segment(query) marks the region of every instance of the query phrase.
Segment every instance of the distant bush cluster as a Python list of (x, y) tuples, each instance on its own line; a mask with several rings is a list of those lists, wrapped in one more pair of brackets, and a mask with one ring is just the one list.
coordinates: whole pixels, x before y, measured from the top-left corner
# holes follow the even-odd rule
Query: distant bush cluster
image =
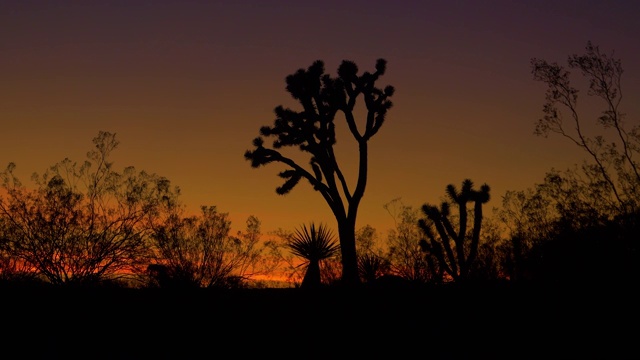
[(33, 174), (34, 188), (25, 187), (14, 174), (15, 165), (11, 164), (0, 174), (3, 192), (0, 203), (0, 276), (4, 282), (77, 286), (175, 287), (229, 288), (244, 287), (252, 276), (269, 272), (277, 258), (265, 256), (273, 245), (260, 242), (260, 221), (252, 216), (247, 221), (247, 231), (231, 236), (229, 214), (219, 212), (215, 206), (203, 206), (199, 215), (185, 215), (179, 201), (179, 188), (173, 187), (168, 179), (128, 167), (118, 173), (109, 160), (109, 154), (119, 145), (113, 133), (101, 132), (94, 140), (95, 149), (89, 152), (85, 162), (79, 163), (66, 159), (41, 174)]

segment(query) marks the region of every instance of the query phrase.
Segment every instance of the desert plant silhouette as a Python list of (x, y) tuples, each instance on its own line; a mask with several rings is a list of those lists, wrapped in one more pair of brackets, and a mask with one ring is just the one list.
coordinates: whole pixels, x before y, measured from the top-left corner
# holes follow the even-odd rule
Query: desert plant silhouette
[[(458, 226), (458, 231), (454, 230), (449, 202), (445, 201), (441, 203), (440, 208), (429, 204), (424, 204), (421, 209), (427, 217), (419, 220), (419, 225), (427, 238), (420, 241), (420, 245), (428, 256), (434, 256), (447, 273), (456, 281), (462, 281), (467, 279), (477, 254), (482, 222), (482, 205), (489, 201), (489, 195), (490, 187), (486, 184), (482, 185), (480, 190), (473, 190), (473, 182), (469, 179), (465, 179), (462, 184), (461, 191), (457, 190), (453, 184), (449, 184), (446, 189), (449, 200), (458, 207), (459, 213), (457, 218)], [(468, 211), (466, 206), (468, 202), (473, 202), (473, 227), (470, 235), (467, 232)], [(433, 228), (435, 228), (438, 236), (434, 233)]]
[[(627, 121), (627, 115), (622, 110), (622, 63), (613, 52), (606, 54), (588, 40), (582, 54), (574, 54), (567, 57), (566, 66), (539, 58), (532, 58), (530, 65), (533, 80), (542, 83), (546, 88), (541, 117), (536, 121), (535, 134), (542, 137), (557, 136), (567, 140), (585, 153), (586, 157), (582, 162), (564, 170), (552, 169), (546, 173), (543, 182), (523, 191), (510, 191), (504, 196), (500, 215), (507, 228), (512, 250), (505, 257), (512, 273), (510, 279), (537, 280), (557, 282), (637, 282), (640, 271), (638, 267), (638, 246), (640, 235), (640, 170), (637, 160), (640, 149), (640, 125)], [(594, 127), (589, 123), (592, 118)]]
[(66, 157), (43, 173), (32, 176), (35, 186), (34, 190), (24, 186), (15, 174), (15, 164), (10, 163), (5, 170), (0, 172), (0, 186), (7, 197), (0, 197), (0, 230), (3, 250), (12, 258), (23, 263), (41, 278), (54, 285), (87, 286), (130, 280), (132, 274), (136, 274), (146, 267), (149, 254), (147, 238), (151, 230), (149, 225), (163, 210), (163, 205), (176, 200), (180, 191), (165, 177), (136, 170), (132, 165), (117, 173), (109, 157), (119, 144), (115, 133), (101, 131), (93, 139), (94, 149), (88, 152), (85, 162), (75, 162)]
[(307, 268), (303, 280), (301, 284), (301, 288), (318, 288), (321, 284), (320, 261), (332, 257), (338, 252), (339, 248), (332, 231), (325, 224), (320, 224), (316, 227), (315, 223), (311, 222), (308, 228), (305, 224), (300, 228), (296, 229), (291, 241), (287, 245), (291, 250), (293, 254), (306, 260), (306, 264)]
[[(593, 182), (603, 181), (610, 199), (601, 199), (612, 205), (618, 212), (627, 214), (637, 212), (639, 207), (640, 168), (633, 157), (638, 153), (640, 141), (640, 127), (634, 126), (630, 129), (625, 128), (625, 114), (620, 111), (622, 96), (621, 77), (623, 70), (620, 60), (603, 53), (589, 41), (585, 48), (586, 53), (582, 55), (571, 55), (568, 60), (569, 69), (578, 69), (589, 83), (588, 95), (603, 100), (604, 107), (596, 123), (604, 130), (611, 129), (610, 135), (602, 133), (594, 137), (589, 136), (585, 131), (584, 118), (578, 110), (578, 89), (573, 87), (570, 77), (570, 72), (556, 63), (550, 63), (545, 60), (535, 58), (531, 59), (531, 70), (534, 80), (542, 82), (547, 85), (543, 109), (544, 115), (536, 124), (535, 135), (546, 137), (550, 134), (558, 134), (569, 140), (587, 153), (592, 162), (584, 165), (583, 170)], [(572, 122), (571, 126), (566, 126), (564, 112), (570, 115), (565, 117)]]
[[(275, 190), (280, 195), (289, 193), (303, 177), (307, 179), (316, 191), (320, 192), (337, 220), (342, 266), (341, 279), (344, 285), (351, 286), (360, 284), (357, 260), (355, 229), (358, 209), (366, 188), (368, 168), (368, 142), (380, 129), (392, 104), (389, 98), (394, 94), (394, 88), (390, 85), (381, 90), (375, 86), (376, 82), (386, 71), (386, 59), (377, 59), (374, 73), (366, 72), (358, 76), (358, 68), (355, 62), (344, 60), (338, 68), (338, 78), (325, 74), (324, 63), (318, 59), (307, 70), (301, 69), (286, 77), (286, 90), (304, 107), (300, 112), (281, 106), (275, 108), (276, 119), (273, 126), (260, 127), (260, 136), (253, 140), (254, 150), (247, 150), (244, 155), (254, 168), (276, 162), (282, 163), (290, 168), (278, 174), (286, 182)], [(355, 188), (351, 190), (333, 148), (336, 143), (336, 129), (335, 118), (339, 111), (343, 114), (348, 128), (357, 143), (359, 153), (358, 160), (358, 173)], [(297, 145), (301, 151), (310, 154), (310, 169), (304, 168), (291, 158), (284, 155), (280, 149)], [(354, 112), (357, 100), (362, 95), (366, 109), (366, 119), (363, 130), (357, 124)], [(266, 146), (264, 137), (275, 136), (271, 149)]]
[(358, 257), (358, 262), (360, 274), (363, 282), (370, 284), (375, 282), (379, 278), (387, 274), (390, 265), (387, 259), (372, 253), (367, 253)]

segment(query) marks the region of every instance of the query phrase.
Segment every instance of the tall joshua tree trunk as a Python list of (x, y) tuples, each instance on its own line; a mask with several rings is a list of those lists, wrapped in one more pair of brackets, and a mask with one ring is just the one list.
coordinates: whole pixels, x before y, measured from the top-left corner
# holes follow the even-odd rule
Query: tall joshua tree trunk
[(342, 259), (342, 281), (344, 286), (356, 286), (359, 282), (360, 277), (358, 272), (355, 233), (355, 222), (347, 218), (338, 223), (340, 242), (340, 247)]

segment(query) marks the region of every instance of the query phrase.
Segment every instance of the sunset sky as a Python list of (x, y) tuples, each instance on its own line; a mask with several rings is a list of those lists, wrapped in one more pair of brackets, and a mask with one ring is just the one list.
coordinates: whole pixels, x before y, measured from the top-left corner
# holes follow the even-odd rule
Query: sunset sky
[[(335, 75), (341, 60), (353, 60), (361, 71), (373, 71), (377, 58), (388, 60), (387, 72), (377, 84), (394, 86), (393, 106), (381, 131), (370, 141), (369, 181), (359, 213), (358, 227), (370, 224), (383, 236), (393, 225), (393, 218), (382, 206), (396, 198), (413, 207), (439, 202), (447, 183), (459, 186), (465, 178), (490, 185), (492, 198), (487, 207), (498, 206), (506, 190), (523, 190), (541, 181), (551, 167), (563, 169), (582, 160), (583, 154), (559, 136), (546, 139), (533, 135), (536, 120), (542, 115), (545, 85), (532, 80), (529, 65), (532, 57), (565, 63), (568, 55), (582, 52), (588, 40), (623, 61), (623, 109), (629, 122), (637, 124), (640, 107), (640, 20), (640, 1), (180, 1), (176, 0), (146, 1), (55, 1), (5, 0), (0, 2), (0, 116), (2, 127), (0, 167), (14, 161), (25, 185), (32, 172), (42, 172), (65, 157), (82, 162), (99, 130), (117, 133), (120, 144), (113, 157), (117, 170), (129, 165), (167, 177), (182, 189), (182, 201), (194, 212), (202, 205), (213, 205), (230, 214), (235, 230), (241, 230), (248, 215), (258, 216), (264, 233), (280, 228), (290, 230), (310, 221), (323, 222), (338, 230), (326, 201), (304, 181), (285, 197), (274, 193), (282, 180), (275, 175), (286, 168), (276, 163), (254, 170), (243, 156), (262, 125), (272, 125), (277, 104), (299, 109), (285, 89), (285, 76), (323, 59), (328, 74)], [(353, 138), (337, 135), (343, 169), (355, 169)], [(588, 103), (584, 90), (578, 104)], [(585, 113), (592, 124), (598, 115)]]

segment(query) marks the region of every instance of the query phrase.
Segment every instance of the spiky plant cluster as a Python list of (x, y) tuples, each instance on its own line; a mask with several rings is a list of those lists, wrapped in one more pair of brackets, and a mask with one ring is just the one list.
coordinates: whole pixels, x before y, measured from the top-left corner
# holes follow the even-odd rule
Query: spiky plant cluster
[(389, 263), (383, 258), (377, 255), (371, 253), (367, 253), (358, 257), (358, 266), (359, 272), (363, 282), (368, 283), (372, 283), (381, 276), (387, 272), (389, 267)]
[(332, 231), (325, 224), (319, 224), (317, 228), (313, 222), (308, 227), (305, 225), (295, 230), (293, 238), (287, 245), (291, 250), (293, 254), (302, 258), (309, 262), (320, 261), (331, 257), (337, 254), (339, 246)]

